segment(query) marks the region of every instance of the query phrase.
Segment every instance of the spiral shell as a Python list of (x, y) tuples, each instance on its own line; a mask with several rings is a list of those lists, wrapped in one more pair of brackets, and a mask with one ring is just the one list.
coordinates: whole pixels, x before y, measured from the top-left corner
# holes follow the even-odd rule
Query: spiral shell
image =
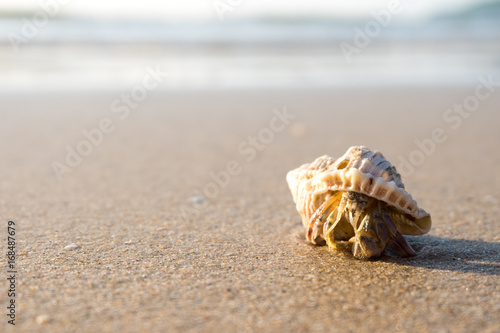
[(427, 233), (431, 227), (431, 219), (429, 214), (424, 210), (418, 207), (417, 203), (405, 189), (400, 176), (396, 169), (380, 152), (371, 150), (362, 146), (354, 146), (349, 148), (343, 156), (335, 160), (328, 156), (321, 156), (311, 163), (303, 165), (289, 172), (286, 178), (298, 211), (301, 214), (304, 226), (307, 226), (312, 215), (327, 198), (340, 191), (357, 192), (384, 202), (395, 208), (392, 218), (400, 232), (407, 235), (419, 235)]

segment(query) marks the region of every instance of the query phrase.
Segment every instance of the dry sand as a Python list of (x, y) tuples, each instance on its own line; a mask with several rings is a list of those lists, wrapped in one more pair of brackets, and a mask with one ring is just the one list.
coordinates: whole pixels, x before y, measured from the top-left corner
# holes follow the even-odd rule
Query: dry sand
[[(8, 324), (4, 313), (0, 325), (5, 332), (187, 332), (251, 332), (255, 331), (292, 332), (355, 331), (362, 332), (500, 332), (500, 253), (499, 222), (500, 211), (499, 92), (487, 100), (455, 129), (442, 119), (445, 110), (474, 92), (474, 87), (449, 89), (400, 89), (270, 92), (158, 93), (147, 98), (122, 121), (109, 108), (117, 94), (30, 94), (0, 96), (0, 197), (2, 253), (6, 252), (6, 228), (8, 219), (16, 221), (18, 242), (17, 316), (15, 329)], [(324, 154), (339, 156), (351, 145), (365, 145), (381, 151), (394, 164), (417, 148), (414, 141), (429, 138), (434, 128), (442, 128), (448, 137), (412, 172), (402, 172), (406, 187), (420, 205), (432, 214), (433, 227), (428, 236), (409, 237), (409, 243), (419, 251), (419, 256), (402, 260), (389, 252), (377, 261), (360, 261), (345, 253), (308, 245), (301, 234), (303, 229), (284, 178), (287, 171)], [(58, 181), (50, 165), (55, 161), (64, 163), (66, 146), (76, 147), (84, 137), (81, 130), (96, 128), (102, 118), (111, 118), (115, 127), (81, 164)], [(284, 108), (297, 117), (253, 156), (245, 142), (270, 124), (274, 108)], [(208, 173), (224, 170), (232, 159), (242, 168), (214, 198), (195, 197), (213, 181)], [(8, 301), (4, 276), (0, 302), (5, 314)], [(180, 207), (190, 207), (186, 215)]]

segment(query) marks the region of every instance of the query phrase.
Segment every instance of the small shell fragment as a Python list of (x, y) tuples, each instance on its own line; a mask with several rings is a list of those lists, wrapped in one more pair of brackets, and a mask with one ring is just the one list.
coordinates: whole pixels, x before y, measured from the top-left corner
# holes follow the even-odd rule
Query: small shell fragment
[(64, 247), (66, 248), (64, 249), (69, 250), (76, 250), (82, 248), (79, 245), (75, 244), (70, 244)]
[(45, 315), (38, 315), (36, 318), (36, 323), (39, 325), (44, 325), (50, 323), (51, 319), (49, 315), (43, 314)]

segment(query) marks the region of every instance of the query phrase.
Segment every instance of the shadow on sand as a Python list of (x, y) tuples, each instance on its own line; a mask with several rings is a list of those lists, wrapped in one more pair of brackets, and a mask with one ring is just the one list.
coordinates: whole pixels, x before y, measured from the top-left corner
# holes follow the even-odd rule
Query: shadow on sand
[(389, 253), (378, 260), (409, 266), (452, 271), (500, 276), (500, 243), (491, 243), (474, 240), (452, 239), (441, 238), (432, 236), (420, 236), (416, 237), (404, 236), (418, 253), (416, 257), (408, 258), (399, 258), (395, 254)]

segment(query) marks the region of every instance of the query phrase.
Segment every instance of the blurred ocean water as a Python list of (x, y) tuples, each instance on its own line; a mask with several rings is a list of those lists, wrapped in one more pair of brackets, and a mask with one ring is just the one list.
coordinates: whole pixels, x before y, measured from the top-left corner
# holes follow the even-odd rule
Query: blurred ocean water
[(291, 87), (306, 88), (370, 85), (468, 85), (477, 82), (477, 76), (492, 74), (500, 79), (500, 12), (489, 10), (482, 12), (477, 10), (450, 16), (443, 16), (417, 22), (400, 22), (395, 20), (384, 26), (373, 18), (356, 21), (310, 20), (267, 20), (185, 23), (174, 24), (161, 21), (103, 21), (79, 18), (63, 18), (51, 19), (27, 38), (26, 33), (32, 23), (29, 17), (0, 17), (0, 89), (4, 91), (24, 89), (124, 89), (140, 83), (147, 67), (159, 68), (170, 73), (169, 77), (161, 87), (167, 89), (285, 88)]

